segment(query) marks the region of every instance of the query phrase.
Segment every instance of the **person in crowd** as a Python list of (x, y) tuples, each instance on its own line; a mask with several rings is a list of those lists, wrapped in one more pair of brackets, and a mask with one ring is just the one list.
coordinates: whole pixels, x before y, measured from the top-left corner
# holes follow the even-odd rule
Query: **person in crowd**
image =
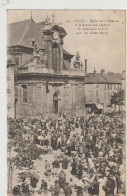
[(68, 182), (65, 183), (64, 192), (65, 196), (71, 196), (72, 194), (72, 190), (71, 185), (70, 187)]
[(47, 190), (47, 182), (45, 180), (41, 180), (41, 190)]
[(71, 165), (72, 168), (71, 173), (73, 175), (77, 175), (77, 164), (74, 158), (73, 161)]
[(64, 190), (66, 179), (66, 175), (63, 170), (59, 173), (59, 180), (60, 188), (63, 188)]
[[(111, 196), (115, 194), (125, 194), (125, 192), (123, 176), (125, 172), (124, 169), (123, 164), (125, 160), (125, 151), (124, 147), (125, 139), (125, 126), (123, 120), (125, 117), (125, 113), (116, 114), (112, 113), (113, 114), (105, 114), (99, 115), (91, 114), (83, 116), (71, 117), (70, 118), (66, 116), (66, 118), (62, 117), (60, 119), (50, 120), (39, 119), (38, 123), (31, 123), (32, 119), (23, 119), (20, 123), (20, 120), (16, 119), (14, 120), (15, 124), (15, 128), (19, 128), (25, 132), (27, 136), (32, 128), (34, 135), (33, 144), (39, 144), (41, 149), (45, 149), (44, 153), (52, 156), (53, 162), (46, 161), (43, 169), (45, 174), (50, 177), (54, 177), (59, 181), (56, 183), (56, 187), (60, 186), (60, 188), (64, 189), (66, 194), (67, 187), (66, 180), (72, 178), (74, 183), (76, 178), (78, 182), (79, 181), (83, 181), (86, 193), (89, 192), (93, 195), (93, 192), (100, 196)], [(53, 171), (56, 175), (51, 176), (51, 167), (50, 163), (53, 166)], [(27, 189), (30, 183), (22, 185), (24, 186), (23, 191)], [(31, 138), (29, 134), (29, 138), (23, 136), (24, 140), (26, 139), (27, 141)], [(60, 169), (62, 170), (57, 177), (57, 175)], [(82, 192), (80, 187), (78, 192)], [(72, 188), (72, 182), (69, 186)]]
[(21, 193), (21, 189), (20, 185), (16, 185), (12, 190), (13, 195), (15, 196), (16, 195), (20, 195)]
[(105, 190), (105, 196), (114, 196), (115, 182), (112, 176), (109, 174), (107, 178), (106, 184), (103, 186), (104, 192)]
[(68, 161), (64, 156), (62, 163), (62, 169), (67, 169), (68, 167)]
[(45, 172), (47, 176), (49, 176), (51, 172), (51, 166), (49, 161), (47, 160), (45, 160)]
[(55, 183), (54, 194), (55, 196), (59, 196), (60, 192), (60, 186), (58, 181), (56, 179)]
[(77, 193), (76, 191), (77, 196), (83, 196), (83, 188), (81, 186), (77, 186)]
[(58, 159), (55, 159), (52, 164), (53, 166), (54, 177), (55, 176), (57, 176), (58, 170), (60, 167), (60, 163)]

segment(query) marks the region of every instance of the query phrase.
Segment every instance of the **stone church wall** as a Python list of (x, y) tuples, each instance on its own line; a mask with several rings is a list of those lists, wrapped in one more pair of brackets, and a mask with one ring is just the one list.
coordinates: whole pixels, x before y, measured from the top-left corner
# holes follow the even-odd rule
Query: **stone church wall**
[[(48, 93), (46, 90), (46, 82), (40, 83), (42, 82), (38, 83), (33, 83), (27, 84), (27, 103), (23, 103), (22, 90), (22, 84), (18, 85), (18, 99), (16, 105), (16, 117), (25, 116), (40, 116), (42, 115), (47, 116), (52, 118), (54, 116), (63, 116), (61, 115), (65, 114), (68, 116), (73, 115), (79, 115), (83, 114), (85, 105), (85, 100), (84, 85), (79, 84), (79, 85), (74, 84), (70, 84), (64, 85), (66, 84), (56, 85), (52, 84), (48, 85)], [(54, 114), (53, 107), (53, 96), (57, 91), (58, 93), (58, 114)]]

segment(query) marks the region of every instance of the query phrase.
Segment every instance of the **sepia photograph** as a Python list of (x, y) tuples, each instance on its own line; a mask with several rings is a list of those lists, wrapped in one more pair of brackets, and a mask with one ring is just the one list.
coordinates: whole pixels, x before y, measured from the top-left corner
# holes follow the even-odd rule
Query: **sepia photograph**
[(6, 11), (7, 23), (7, 50), (6, 80), (7, 114), (7, 195), (10, 196), (126, 196), (126, 80), (126, 11), (122, 10), (82, 10), (32, 9), (9, 9)]

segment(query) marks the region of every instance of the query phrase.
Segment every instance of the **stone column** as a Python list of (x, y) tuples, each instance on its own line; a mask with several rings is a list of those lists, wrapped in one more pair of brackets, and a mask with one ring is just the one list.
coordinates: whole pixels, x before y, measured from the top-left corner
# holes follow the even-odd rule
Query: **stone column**
[(46, 114), (47, 112), (47, 98), (46, 87), (46, 83), (44, 81), (42, 84), (42, 101), (43, 109), (43, 113)]
[(75, 94), (75, 84), (72, 84), (72, 111), (76, 109), (76, 105)]
[(57, 71), (59, 74), (60, 70), (60, 47), (58, 45), (57, 52)]
[(63, 70), (63, 44), (60, 44), (60, 48), (59, 46), (60, 50), (60, 71)]
[(51, 42), (48, 41), (47, 44), (47, 54), (48, 64), (48, 68), (51, 69), (52, 69), (52, 46)]

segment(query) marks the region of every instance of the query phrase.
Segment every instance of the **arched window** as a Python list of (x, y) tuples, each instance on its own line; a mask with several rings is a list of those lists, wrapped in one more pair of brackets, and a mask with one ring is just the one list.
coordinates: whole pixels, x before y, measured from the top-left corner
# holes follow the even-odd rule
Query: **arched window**
[(53, 44), (52, 47), (52, 68), (56, 71), (58, 71), (59, 68), (58, 67), (59, 62), (60, 58), (60, 48), (58, 44)]
[(56, 91), (53, 96), (53, 113), (57, 114), (58, 112), (58, 93)]
[(22, 99), (23, 103), (27, 103), (27, 85), (23, 85), (21, 86), (22, 88)]

